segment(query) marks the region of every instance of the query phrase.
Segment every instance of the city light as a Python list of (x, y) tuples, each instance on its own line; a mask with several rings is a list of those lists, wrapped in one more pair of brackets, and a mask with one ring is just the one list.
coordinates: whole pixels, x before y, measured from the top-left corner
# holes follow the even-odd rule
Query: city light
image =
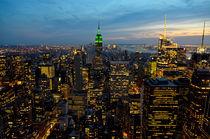
[[(203, 21), (203, 17), (209, 17), (209, 1), (167, 1), (163, 0), (150, 2), (133, 0), (117, 2), (108, 0), (99, 2), (95, 0), (90, 2), (70, 1), (40, 1), (38, 5), (36, 1), (27, 2), (23, 1), (9, 1), (1, 0), (0, 5), (1, 13), (0, 26), (1, 30), (0, 35), (0, 139), (14, 138), (47, 139), (55, 138), (62, 139), (147, 139), (177, 139), (181, 138), (185, 139), (206, 139), (210, 137), (209, 111), (210, 105), (210, 67), (209, 20)], [(183, 44), (172, 37), (178, 37), (189, 42)], [(167, 18), (163, 11), (164, 7), (167, 8)], [(101, 24), (96, 25), (96, 17)], [(200, 37), (197, 41), (193, 36)]]

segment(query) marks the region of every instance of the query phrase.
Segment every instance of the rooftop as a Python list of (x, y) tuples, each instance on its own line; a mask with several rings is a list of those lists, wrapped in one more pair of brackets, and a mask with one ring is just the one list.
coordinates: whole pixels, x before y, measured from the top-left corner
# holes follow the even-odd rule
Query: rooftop
[(179, 78), (179, 79), (174, 81), (175, 84), (180, 85), (189, 85), (190, 81), (186, 78)]
[(52, 63), (39, 63), (39, 66), (52, 66), (54, 64)]
[(145, 81), (149, 86), (163, 86), (176, 87), (176, 85), (170, 81), (164, 78), (160, 78), (152, 79), (154, 78), (150, 78)]
[(110, 61), (110, 64), (129, 64), (129, 61)]

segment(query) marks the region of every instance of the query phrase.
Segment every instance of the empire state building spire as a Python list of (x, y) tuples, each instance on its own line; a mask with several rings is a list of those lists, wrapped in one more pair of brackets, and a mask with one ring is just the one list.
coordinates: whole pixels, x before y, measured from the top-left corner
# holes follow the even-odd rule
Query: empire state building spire
[(103, 41), (102, 40), (102, 36), (100, 30), (100, 24), (98, 24), (98, 28), (96, 37), (95, 42), (96, 43), (102, 43)]

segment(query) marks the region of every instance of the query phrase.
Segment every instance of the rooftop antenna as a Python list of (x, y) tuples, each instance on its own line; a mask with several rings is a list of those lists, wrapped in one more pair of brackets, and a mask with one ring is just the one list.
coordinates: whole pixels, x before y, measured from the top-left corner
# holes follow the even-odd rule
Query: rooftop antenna
[(164, 37), (166, 40), (166, 17), (167, 15), (165, 10), (165, 18), (164, 31)]
[(100, 21), (98, 21), (98, 34), (100, 34)]
[(203, 33), (202, 38), (202, 42), (200, 50), (200, 53), (204, 53), (204, 40), (205, 28), (205, 20), (204, 22)]

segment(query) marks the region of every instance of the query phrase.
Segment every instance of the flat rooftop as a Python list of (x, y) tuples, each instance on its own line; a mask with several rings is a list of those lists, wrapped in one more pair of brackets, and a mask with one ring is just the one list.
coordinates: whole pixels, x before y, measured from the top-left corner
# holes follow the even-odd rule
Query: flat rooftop
[(174, 83), (178, 85), (189, 85), (190, 83), (190, 81), (186, 78), (178, 78), (178, 80), (175, 80)]
[(154, 78), (150, 78), (145, 81), (149, 86), (154, 86), (155, 88), (155, 86), (159, 87), (163, 86), (161, 87), (166, 87), (164, 86), (169, 87), (174, 87), (178, 86), (176, 85), (172, 82), (164, 78), (160, 78), (152, 79)]

